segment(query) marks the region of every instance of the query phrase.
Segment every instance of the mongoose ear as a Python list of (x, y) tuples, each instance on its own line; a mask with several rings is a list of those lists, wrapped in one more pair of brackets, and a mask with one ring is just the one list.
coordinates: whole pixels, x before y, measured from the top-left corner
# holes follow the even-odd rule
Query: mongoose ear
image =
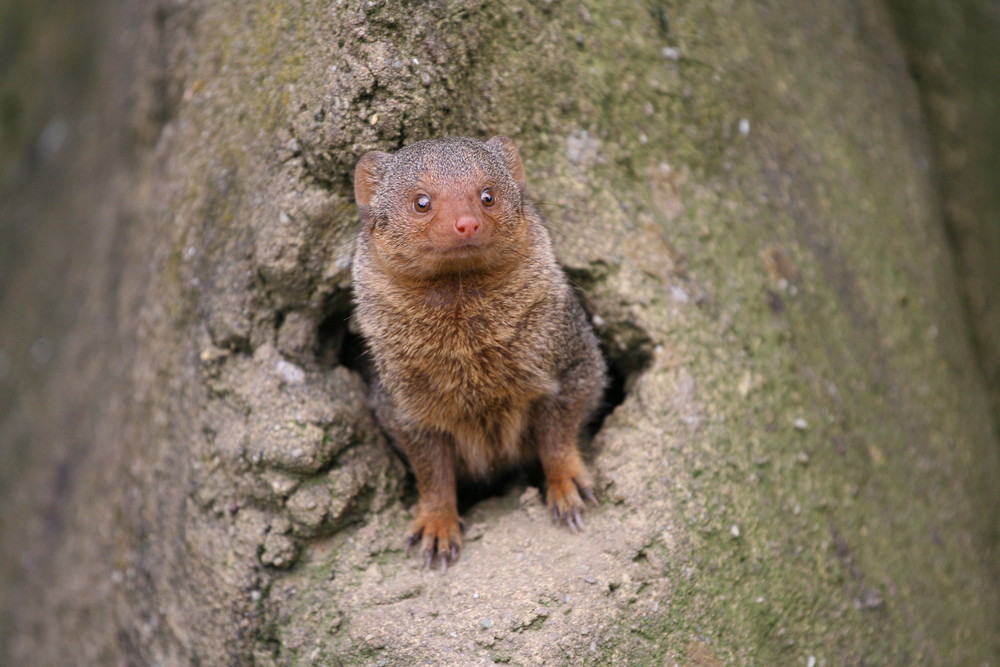
[(373, 197), (380, 182), (382, 174), (382, 168), (386, 159), (390, 157), (388, 153), (377, 151), (372, 151), (365, 154), (358, 162), (356, 166), (354, 179), (355, 197), (358, 206), (367, 207)]
[(501, 158), (513, 177), (519, 188), (523, 191), (525, 187), (525, 177), (524, 170), (519, 151), (513, 140), (506, 136), (500, 135), (493, 137), (486, 142), (486, 147)]

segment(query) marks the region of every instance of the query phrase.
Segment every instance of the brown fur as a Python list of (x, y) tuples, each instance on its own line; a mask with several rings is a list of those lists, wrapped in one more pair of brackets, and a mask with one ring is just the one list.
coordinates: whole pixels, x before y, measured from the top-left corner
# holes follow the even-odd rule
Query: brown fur
[[(579, 530), (584, 498), (593, 499), (590, 479), (577, 449), (578, 430), (600, 401), (606, 378), (605, 365), (586, 315), (554, 256), (549, 235), (533, 205), (524, 197), (524, 173), (517, 147), (505, 136), (484, 143), (473, 139), (452, 138), (415, 143), (393, 154), (370, 152), (359, 161), (355, 177), (356, 196), (364, 222), (354, 257), (354, 285), (358, 321), (376, 369), (371, 396), (377, 417), (405, 455), (415, 475), (419, 494), (417, 516), (410, 533), (410, 545), (419, 547), (429, 565), (436, 559), (444, 568), (457, 558), (462, 532), (456, 504), (456, 478), (487, 477), (509, 466), (538, 457), (547, 478), (547, 501), (557, 521)], [(428, 212), (418, 210), (421, 203), (430, 203)]]

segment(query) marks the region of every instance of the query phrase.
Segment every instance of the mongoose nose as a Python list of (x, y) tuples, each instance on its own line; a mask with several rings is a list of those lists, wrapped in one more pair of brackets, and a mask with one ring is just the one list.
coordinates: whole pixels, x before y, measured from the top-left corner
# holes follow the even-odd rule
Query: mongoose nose
[(478, 220), (470, 216), (463, 216), (455, 220), (454, 225), (454, 229), (457, 235), (467, 238), (473, 238), (480, 232), (480, 224)]

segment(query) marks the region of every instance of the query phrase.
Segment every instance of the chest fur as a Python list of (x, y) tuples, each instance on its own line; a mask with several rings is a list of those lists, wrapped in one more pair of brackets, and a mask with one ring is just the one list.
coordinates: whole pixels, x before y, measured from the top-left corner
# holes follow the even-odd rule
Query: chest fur
[(383, 335), (375, 337), (381, 342), (373, 349), (383, 384), (392, 395), (397, 407), (406, 418), (422, 425), (452, 431), (505, 429), (501, 423), (519, 420), (537, 398), (558, 391), (551, 367), (551, 300), (544, 295), (506, 294), (486, 294), (474, 288), (459, 292), (454, 290), (428, 290), (400, 304), (387, 305), (378, 318)]

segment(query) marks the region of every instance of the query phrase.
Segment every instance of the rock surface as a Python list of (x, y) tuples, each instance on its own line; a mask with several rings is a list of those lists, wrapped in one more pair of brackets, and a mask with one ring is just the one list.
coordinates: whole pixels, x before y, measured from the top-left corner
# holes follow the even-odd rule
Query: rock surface
[[(92, 35), (95, 75), (73, 95), (73, 113), (17, 126), (33, 140), (4, 140), (1, 262), (0, 321), (0, 547), (0, 664), (630, 664), (990, 664), (999, 660), (996, 504), (1000, 445), (956, 277), (919, 96), (889, 10), (877, 3), (713, 2), (692, 3), (431, 3), (403, 9), (394, 3), (111, 3), (90, 22), (39, 18), (38, 33)], [(350, 251), (358, 219), (349, 195), (352, 164), (363, 153), (442, 134), (512, 135), (526, 160), (529, 189), (553, 228), (562, 261), (583, 293), (618, 380), (606, 416), (586, 445), (601, 496), (580, 536), (550, 525), (538, 488), (526, 477), (467, 509), (468, 545), (449, 572), (426, 571), (402, 551), (415, 494), (365, 405), (358, 342), (350, 327)], [(17, 51), (19, 68), (68, 71), (74, 55), (47, 52), (40, 39)], [(49, 111), (56, 104), (24, 93), (20, 108)]]

